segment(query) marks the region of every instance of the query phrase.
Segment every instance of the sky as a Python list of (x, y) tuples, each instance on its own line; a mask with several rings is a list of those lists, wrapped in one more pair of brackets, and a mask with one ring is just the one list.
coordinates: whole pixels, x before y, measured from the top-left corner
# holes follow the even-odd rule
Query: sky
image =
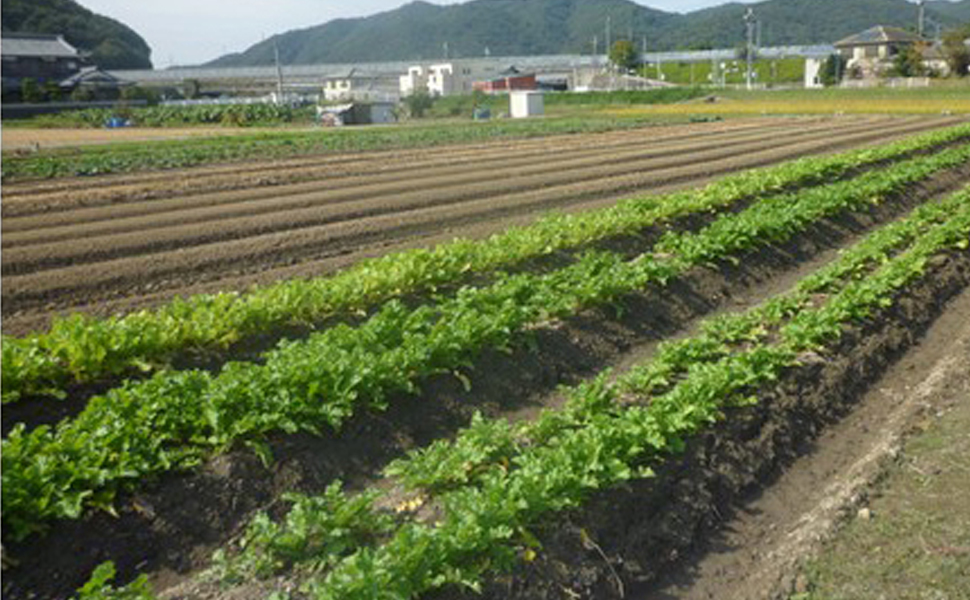
[[(95, 12), (121, 21), (141, 35), (152, 49), (152, 60), (156, 68), (203, 63), (231, 52), (240, 52), (269, 36), (291, 30), (318, 25), (333, 19), (365, 16), (397, 8), (408, 0), (356, 0), (352, 2), (332, 0), (79, 0), (80, 4)], [(637, 0), (640, 4), (671, 12), (685, 12), (724, 3), (728, 0)], [(453, 4), (460, 0), (431, 0), (436, 4)]]

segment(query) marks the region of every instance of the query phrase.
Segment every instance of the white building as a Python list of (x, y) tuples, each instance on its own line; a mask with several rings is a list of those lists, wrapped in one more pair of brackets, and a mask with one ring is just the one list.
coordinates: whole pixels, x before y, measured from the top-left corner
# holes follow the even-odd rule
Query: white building
[(325, 100), (329, 102), (368, 101), (387, 101), (396, 102), (399, 98), (399, 92), (392, 79), (352, 69), (346, 73), (330, 76), (324, 79), (323, 86), (323, 95)]
[(825, 59), (811, 58), (805, 59), (804, 84), (805, 89), (818, 89), (824, 87), (821, 77), (822, 68), (825, 62)]
[(418, 65), (409, 67), (407, 74), (400, 77), (399, 91), (402, 96), (411, 95), (422, 90), (432, 96), (443, 96), (469, 94), (473, 91), (475, 82), (493, 79), (506, 68), (496, 61), (487, 59), (466, 59), (424, 66)]
[(427, 72), (422, 66), (412, 66), (408, 68), (408, 74), (400, 76), (399, 88), (401, 96), (410, 96), (417, 92), (427, 92), (428, 88), (428, 77)]

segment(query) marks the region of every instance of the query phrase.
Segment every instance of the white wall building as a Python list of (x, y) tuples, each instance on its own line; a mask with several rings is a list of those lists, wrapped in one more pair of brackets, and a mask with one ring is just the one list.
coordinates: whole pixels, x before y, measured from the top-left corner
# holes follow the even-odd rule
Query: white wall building
[(501, 72), (508, 68), (494, 60), (484, 59), (466, 59), (424, 66), (419, 65), (408, 67), (408, 74), (400, 76), (400, 95), (407, 96), (422, 90), (433, 96), (443, 96), (469, 94), (473, 91), (475, 82), (494, 79)]
[(805, 89), (817, 89), (825, 87), (821, 79), (822, 69), (825, 59), (809, 58), (805, 60), (804, 85)]
[(544, 115), (544, 97), (542, 93), (537, 91), (511, 91), (509, 95), (510, 97), (510, 114), (512, 118), (525, 118)]
[(392, 79), (351, 69), (348, 73), (335, 75), (325, 78), (323, 84), (323, 95), (325, 100), (329, 102), (368, 101), (382, 101), (397, 102), (400, 94)]
[(399, 81), (399, 88), (401, 96), (410, 96), (417, 92), (421, 91), (426, 92), (428, 89), (428, 77), (427, 72), (424, 67), (418, 66), (410, 66), (408, 70), (407, 74), (400, 76)]

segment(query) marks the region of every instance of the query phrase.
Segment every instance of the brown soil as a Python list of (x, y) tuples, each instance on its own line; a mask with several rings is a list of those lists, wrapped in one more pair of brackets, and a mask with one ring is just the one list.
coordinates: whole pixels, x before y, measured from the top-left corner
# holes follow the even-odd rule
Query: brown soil
[[(180, 128), (139, 128), (101, 129), (45, 129), (5, 128), (2, 137), (2, 151), (33, 150), (48, 148), (55, 148), (123, 142), (150, 141), (222, 136), (259, 133), (260, 129), (253, 128), (202, 127)], [(269, 129), (268, 131), (278, 131), (278, 129)]]
[[(157, 304), (178, 295), (221, 289), (240, 289), (285, 278), (320, 275), (387, 251), (442, 242), (455, 236), (481, 237), (515, 224), (526, 223), (547, 210), (579, 210), (606, 204), (623, 195), (695, 185), (719, 174), (799, 156), (872, 143), (956, 122), (952, 119), (867, 119), (779, 120), (760, 126), (747, 123), (690, 130), (687, 140), (663, 133), (643, 149), (646, 130), (598, 134), (592, 143), (578, 136), (508, 143), (463, 154), (455, 148), (371, 156), (355, 164), (354, 173), (335, 178), (309, 160), (294, 170), (311, 181), (262, 188), (157, 198), (157, 173), (141, 183), (105, 187), (107, 196), (99, 197), (100, 188), (70, 191), (70, 182), (4, 186), (2, 322), (6, 333), (19, 334), (45, 327), (54, 314), (77, 310), (105, 314)], [(239, 167), (221, 167), (220, 175), (206, 175), (204, 170), (169, 174), (166, 184), (183, 177), (193, 186), (195, 177), (206, 178), (203, 189), (219, 189), (215, 179), (237, 177)]]
[[(834, 256), (835, 249), (922, 199), (955, 186), (968, 175), (940, 177), (920, 191), (887, 204), (871, 213), (823, 223), (791, 244), (747, 256), (740, 266), (726, 265), (719, 269), (701, 269), (665, 288), (626, 298), (621, 319), (610, 310), (585, 313), (554, 327), (537, 330), (532, 344), (518, 349), (512, 355), (485, 353), (468, 373), (473, 385), (469, 394), (453, 376), (442, 376), (425, 383), (418, 398), (394, 398), (387, 413), (360, 415), (339, 434), (317, 438), (285, 435), (272, 441), (275, 464), (268, 470), (249, 452), (237, 451), (213, 460), (196, 473), (166, 476), (119, 500), (117, 518), (100, 513), (72, 522), (55, 524), (51, 534), (7, 548), (20, 566), (4, 574), (4, 598), (62, 597), (82, 583), (92, 568), (103, 560), (115, 559), (125, 578), (137, 570), (152, 572), (160, 587), (171, 586), (206, 564), (212, 549), (225, 542), (255, 509), (280, 508), (279, 493), (292, 490), (317, 491), (337, 477), (357, 486), (369, 483), (387, 461), (407, 450), (448, 434), (466, 423), (476, 408), (490, 415), (511, 414), (524, 419), (539, 407), (558, 403), (557, 385), (575, 381), (607, 366), (622, 364), (632, 353), (648, 353), (657, 340), (682, 333), (700, 316), (725, 307), (750, 305), (794, 281), (817, 264)], [(577, 577), (596, 570), (584, 563), (577, 565)], [(526, 573), (522, 580), (529, 590), (538, 576)], [(600, 531), (589, 525), (602, 544)], [(559, 542), (552, 538), (550, 554)], [(635, 518), (630, 526), (639, 530)]]

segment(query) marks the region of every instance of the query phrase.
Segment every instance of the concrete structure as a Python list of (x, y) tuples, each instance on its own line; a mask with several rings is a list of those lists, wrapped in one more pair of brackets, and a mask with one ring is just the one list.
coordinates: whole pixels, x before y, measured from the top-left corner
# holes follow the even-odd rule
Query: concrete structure
[(409, 66), (406, 74), (399, 77), (399, 89), (401, 96), (410, 96), (418, 92), (427, 92), (428, 88), (428, 75), (426, 69), (420, 66)]
[(541, 92), (531, 91), (513, 91), (509, 93), (510, 101), (510, 116), (513, 118), (525, 118), (544, 115), (544, 96)]
[(825, 59), (809, 58), (805, 60), (804, 83), (804, 87), (807, 89), (814, 89), (823, 88), (824, 86), (821, 80), (821, 72)]

